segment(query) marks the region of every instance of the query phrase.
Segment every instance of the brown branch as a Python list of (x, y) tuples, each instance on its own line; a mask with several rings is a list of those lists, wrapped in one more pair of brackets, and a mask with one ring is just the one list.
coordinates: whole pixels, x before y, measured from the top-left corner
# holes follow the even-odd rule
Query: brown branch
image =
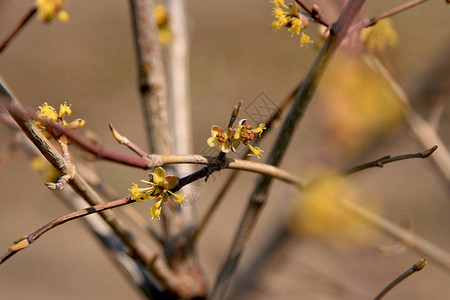
[(394, 8), (375, 17), (369, 19), (363, 20), (357, 23), (353, 26), (352, 30), (356, 29), (360, 29), (370, 27), (374, 25), (379, 21), (382, 19), (387, 18), (400, 13), (409, 9), (425, 2), (430, 1), (428, 0), (414, 0), (400, 5)]
[(140, 156), (140, 157), (145, 158), (148, 154), (135, 144), (130, 141), (129, 139), (124, 136), (121, 135), (112, 125), (113, 124), (109, 124), (109, 127), (114, 137), (118, 143), (126, 146), (131, 150)]
[(1, 264), (18, 252), (26, 248), (44, 234), (48, 231), (58, 226), (70, 221), (89, 215), (93, 213), (98, 213), (110, 209), (136, 202), (135, 200), (130, 198), (131, 197), (127, 197), (106, 203), (104, 203), (90, 207), (67, 214), (57, 218), (46, 224), (42, 226), (17, 243), (13, 246), (9, 248), (8, 252), (1, 256), (0, 260), (0, 264)]
[[(330, 36), (327, 40), (322, 48), (296, 96), (295, 100), (281, 129), (278, 137), (273, 147), (268, 159), (268, 164), (278, 166), (286, 151), (296, 126), (303, 115), (313, 95), (331, 56), (345, 37), (350, 26), (365, 2), (365, 0), (348, 1), (338, 19), (332, 26), (330, 30)], [(247, 207), (235, 237), (227, 258), (218, 276), (212, 295), (212, 299), (222, 299), (226, 291), (239, 262), (241, 255), (254, 228), (262, 207), (267, 199), (267, 194), (273, 178), (264, 176), (259, 179), (251, 196)]]
[(299, 4), (315, 21), (327, 27), (331, 27), (331, 23), (324, 18), (324, 17), (313, 12), (313, 10), (302, 0), (295, 0), (297, 4)]
[(386, 156), (371, 162), (366, 163), (347, 169), (340, 171), (339, 174), (343, 176), (347, 176), (365, 169), (373, 167), (383, 167), (385, 164), (397, 161), (414, 158), (426, 158), (433, 154), (437, 150), (438, 146), (433, 146), (431, 148), (421, 152), (413, 154), (409, 154), (392, 157), (390, 156)]
[(166, 81), (164, 71), (163, 61), (158, 40), (158, 29), (153, 12), (153, 8), (154, 2), (150, 0), (129, 0), (130, 7), (138, 67), (138, 73), (139, 89), (141, 96), (144, 118), (146, 128), (148, 143), (154, 153), (167, 154), (171, 152), (172, 143), (169, 125), (167, 106), (167, 100)]
[(416, 263), (410, 268), (391, 282), (388, 286), (375, 297), (374, 300), (378, 300), (383, 298), (386, 294), (400, 283), (411, 275), (422, 270), (427, 264), (427, 259), (425, 258), (420, 260)]
[[(70, 167), (61, 155), (47, 139), (40, 130), (38, 130), (32, 121), (25, 116), (17, 101), (14, 99), (2, 84), (0, 84), (0, 95), (2, 95), (2, 100), (11, 102), (5, 106), (25, 134), (35, 145), (48, 161), (62, 174), (70, 174)], [(126, 246), (128, 249), (128, 254), (141, 264), (146, 266), (147, 262), (145, 258), (150, 256), (145, 254), (137, 248), (133, 240), (126, 229), (118, 221), (112, 212), (102, 211), (99, 213), (102, 218)], [(76, 173), (69, 184), (76, 192), (92, 206), (98, 205), (104, 202), (98, 195), (86, 182), (80, 174)], [(154, 274), (157, 278), (163, 280), (159, 283), (164, 286), (169, 285), (165, 278)]]
[(0, 54), (5, 49), (12, 40), (24, 27), (37, 11), (37, 7), (35, 6), (34, 5), (20, 21), (0, 43)]

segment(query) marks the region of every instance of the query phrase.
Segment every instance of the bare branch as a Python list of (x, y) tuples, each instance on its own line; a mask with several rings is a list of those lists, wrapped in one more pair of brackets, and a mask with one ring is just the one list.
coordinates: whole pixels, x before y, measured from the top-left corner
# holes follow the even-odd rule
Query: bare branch
[(374, 25), (379, 21), (382, 19), (387, 18), (400, 13), (409, 9), (425, 2), (430, 1), (428, 0), (414, 0), (400, 5), (390, 10), (375, 17), (361, 21), (358, 23), (354, 25), (352, 29), (357, 29), (366, 28)]
[(433, 146), (431, 148), (421, 152), (413, 154), (409, 154), (392, 157), (388, 156), (383, 157), (379, 159), (350, 168), (339, 172), (342, 176), (347, 176), (365, 169), (373, 167), (383, 167), (385, 164), (397, 161), (414, 158), (426, 158), (433, 154), (439, 146)]
[(386, 294), (401, 282), (407, 278), (411, 275), (422, 270), (427, 264), (427, 259), (425, 258), (426, 259), (422, 259), (416, 263), (410, 268), (391, 282), (384, 290), (374, 298), (374, 300), (378, 300), (383, 298)]
[[(295, 98), (295, 100), (287, 117), (282, 127), (268, 159), (268, 164), (278, 166), (285, 153), (290, 141), (295, 128), (305, 111), (313, 95), (332, 54), (337, 48), (346, 35), (349, 28), (353, 21), (365, 2), (365, 0), (348, 1), (339, 18), (332, 26), (330, 30), (330, 36), (327, 40), (322, 48)], [(240, 257), (253, 230), (261, 209), (266, 201), (267, 193), (273, 178), (265, 176), (259, 179), (253, 192), (250, 198), (249, 203), (243, 217), (226, 260), (218, 276), (212, 295), (212, 299), (222, 299), (226, 291), (239, 262)]]
[(12, 40), (24, 27), (37, 11), (37, 7), (33, 6), (14, 28), (11, 31), (0, 43), (0, 54), (5, 49)]

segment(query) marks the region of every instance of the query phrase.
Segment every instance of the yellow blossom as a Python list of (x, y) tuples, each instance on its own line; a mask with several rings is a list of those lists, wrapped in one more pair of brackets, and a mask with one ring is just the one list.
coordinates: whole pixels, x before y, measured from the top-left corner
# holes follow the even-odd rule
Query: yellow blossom
[(255, 156), (259, 158), (260, 158), (260, 155), (262, 155), (263, 150), (258, 147), (253, 147), (253, 146), (249, 144), (249, 148), (253, 153), (248, 154), (248, 156)]
[(183, 194), (176, 194), (171, 191), (173, 189), (178, 185), (179, 178), (172, 176), (166, 176), (166, 172), (163, 168), (157, 167), (153, 173), (149, 174), (149, 181), (141, 180), (143, 182), (147, 184), (147, 187), (139, 188), (136, 183), (132, 183), (132, 188), (128, 190), (130, 191), (130, 196), (134, 198), (137, 202), (141, 202), (147, 200), (151, 200), (155, 199), (155, 203), (154, 207), (150, 209), (150, 213), (153, 219), (158, 218), (161, 212), (162, 207), (161, 204), (167, 203), (172, 199), (175, 204), (180, 204), (185, 200)]
[(222, 152), (228, 153), (231, 149), (231, 145), (229, 140), (233, 135), (233, 131), (229, 128), (224, 132), (221, 128), (220, 126), (214, 125), (211, 129), (211, 135), (212, 135), (207, 141), (207, 142), (210, 147), (219, 147)]
[(68, 22), (70, 18), (67, 12), (66, 11), (62, 11), (60, 12), (59, 12), (58, 16), (58, 20), (62, 22)]
[(154, 8), (154, 14), (157, 25), (160, 26), (166, 24), (168, 20), (168, 14), (166, 6), (162, 4), (156, 4)]
[(58, 171), (46, 160), (39, 156), (37, 156), (32, 159), (31, 164), (32, 169), (39, 172), (44, 180), (47, 182), (52, 182), (56, 181), (59, 177), (60, 175)]
[(336, 56), (325, 74), (322, 87), (327, 88), (319, 88), (322, 109), (320, 121), (323, 133), (326, 137), (327, 144), (324, 148), (334, 153), (341, 152), (340, 156), (355, 156), (370, 147), (375, 139), (387, 134), (401, 124), (403, 113), (403, 108), (396, 94), (382, 76), (374, 72), (370, 68), (361, 57), (357, 57), (340, 54)]
[(77, 119), (69, 123), (65, 122), (65, 117), (72, 113), (70, 106), (66, 102), (60, 105), (59, 112), (57, 113), (55, 107), (51, 106), (46, 102), (41, 106), (39, 106), (39, 111), (35, 113), (38, 120), (34, 121), (35, 125), (40, 129), (47, 138), (52, 138), (50, 137), (59, 138), (61, 134), (55, 131), (52, 126), (48, 125), (41, 121), (42, 119), (46, 121), (57, 122), (62, 125), (68, 129), (75, 129), (84, 126), (85, 121), (81, 119)]
[(300, 19), (296, 18), (292, 18), (291, 21), (291, 25), (289, 29), (289, 31), (295, 34), (300, 34), (300, 33), (302, 29), (302, 21)]
[(397, 44), (398, 40), (398, 36), (392, 25), (391, 19), (387, 18), (379, 21), (373, 26), (361, 30), (360, 38), (366, 45), (369, 50), (374, 51), (383, 51), (388, 46), (393, 47)]
[(311, 41), (309, 36), (303, 33), (302, 33), (300, 41), (301, 43), (302, 48), (305, 45), (309, 45), (307, 44), (312, 43), (312, 41)]
[(275, 6), (276, 7), (278, 8), (282, 6), (287, 7), (284, 2), (284, 0), (274, 0), (273, 2)]
[(150, 209), (150, 213), (152, 217), (152, 219), (159, 219), (159, 215), (160, 217), (162, 207), (161, 206), (161, 201), (157, 201), (152, 209), (151, 207)]
[(69, 17), (67, 13), (61, 10), (67, 0), (36, 0), (37, 12), (37, 20), (44, 22), (49, 22), (53, 21), (54, 17), (57, 16), (60, 20), (64, 22), (68, 21)]
[(351, 184), (344, 178), (335, 176), (325, 175), (323, 178), (311, 183), (299, 197), (295, 201), (291, 210), (291, 215), (289, 219), (289, 229), (294, 232), (313, 235), (320, 236), (330, 241), (337, 246), (343, 247), (351, 243), (361, 243), (369, 240), (369, 233), (363, 225), (350, 213), (341, 205), (341, 200), (350, 201), (356, 201), (360, 198), (360, 194), (356, 187)]
[(158, 41), (163, 45), (168, 45), (171, 39), (171, 34), (168, 28), (163, 28), (158, 31)]

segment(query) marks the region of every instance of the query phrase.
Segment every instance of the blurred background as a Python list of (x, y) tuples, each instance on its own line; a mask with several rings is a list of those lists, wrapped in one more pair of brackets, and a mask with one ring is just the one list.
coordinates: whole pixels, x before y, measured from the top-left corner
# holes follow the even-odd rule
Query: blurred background
[[(66, 8), (71, 21), (46, 24), (33, 20), (0, 56), (0, 74), (21, 103), (34, 110), (45, 101), (56, 107), (64, 101), (72, 104), (73, 117), (86, 119), (86, 125), (79, 132), (94, 131), (106, 147), (127, 153), (110, 135), (108, 123), (112, 123), (124, 135), (145, 149), (146, 145), (136, 80), (137, 72), (128, 1), (93, 1), (70, 1)], [(268, 1), (191, 1), (186, 2), (190, 37), (190, 89), (194, 147), (196, 154), (204, 151), (212, 124), (226, 125), (233, 106), (242, 100), (244, 109), (263, 95), (275, 105), (279, 105), (299, 83), (310, 67), (321, 44), (317, 26), (313, 23), (305, 30), (315, 42), (307, 47), (300, 47), (299, 38), (284, 30), (272, 30), (273, 4)], [(293, 218), (300, 217), (312, 224), (307, 215), (299, 216), (298, 194), (292, 187), (276, 181), (271, 190), (269, 200), (243, 257), (236, 278), (241, 283), (231, 288), (242, 299), (371, 299), (392, 280), (424, 256), (408, 248), (394, 255), (381, 255), (374, 250), (380, 246), (393, 247), (399, 243), (358, 221), (346, 226), (358, 234), (313, 232), (294, 226), (294, 233), (284, 233), (284, 224), (298, 224)], [(412, 138), (395, 101), (353, 54), (341, 50), (336, 56), (296, 133), (281, 167), (303, 178), (310, 178), (319, 169), (333, 170), (345, 168), (385, 156), (419, 152), (425, 149)], [(81, 221), (73, 221), (52, 231), (0, 267), (0, 299), (141, 299), (139, 292), (129, 285)], [(348, 178), (348, 184), (358, 190), (356, 200), (397, 224), (407, 220), (415, 233), (450, 251), (450, 206), (448, 188), (429, 159), (404, 161), (364, 171)], [(447, 57), (450, 46), (449, 6), (443, 1), (430, 1), (391, 19), (399, 37), (397, 46), (386, 50), (385, 58), (394, 67), (395, 76), (411, 98), (413, 107), (426, 118), (440, 102), (448, 104), (450, 69)], [(32, 170), (30, 160), (24, 152), (17, 150), (0, 172), (0, 248), (3, 252), (18, 238), (28, 234), (49, 221), (69, 211), (43, 183), (41, 176)], [(224, 260), (255, 181), (256, 175), (246, 173), (241, 175), (199, 241), (199, 257), (211, 287)], [(447, 299), (450, 293), (449, 272), (430, 259), (425, 270), (412, 276), (389, 295), (393, 299)], [(145, 177), (147, 172), (99, 161), (94, 164), (102, 179), (111, 185), (124, 197), (133, 182)], [(33, 1), (4, 1), (0, 2), (0, 36), (4, 37), (32, 5)], [(200, 183), (201, 193), (195, 204), (201, 217), (230, 171), (216, 173), (207, 183)], [(368, 1), (362, 12), (364, 16), (375, 16), (404, 1)], [(446, 146), (450, 145), (450, 112), (445, 107), (438, 132)], [(322, 8), (327, 19), (335, 21), (340, 2), (323, 1)], [(8, 128), (0, 124), (0, 151), (4, 151), (12, 136)], [(266, 157), (277, 134), (275, 129), (262, 144)], [(149, 204), (134, 204), (150, 222)], [(374, 116), (364, 114), (368, 106), (379, 113)]]

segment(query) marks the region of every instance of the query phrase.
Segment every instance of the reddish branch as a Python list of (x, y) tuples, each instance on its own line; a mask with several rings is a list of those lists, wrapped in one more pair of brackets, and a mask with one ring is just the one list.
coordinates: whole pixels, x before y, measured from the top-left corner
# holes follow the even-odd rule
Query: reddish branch
[(16, 25), (4, 39), (0, 44), (0, 52), (1, 52), (6, 48), (9, 43), (24, 27), (27, 23), (34, 15), (37, 11), (37, 7), (33, 6), (17, 25)]
[(95, 213), (129, 204), (137, 201), (128, 197), (90, 207), (67, 214), (55, 219), (41, 227), (16, 244), (17, 245), (21, 244), (23, 246), (17, 247), (13, 246), (9, 248), (8, 252), (7, 252), (0, 257), (0, 264), (1, 264), (15, 254), (21, 250), (26, 248), (40, 237), (45, 233), (50, 230), (69, 221)]
[(355, 23), (354, 29), (359, 29), (369, 27), (374, 25), (379, 21), (382, 19), (387, 18), (407, 10), (418, 5), (427, 1), (429, 0), (414, 0), (400, 5), (390, 10), (375, 17), (371, 18), (368, 20), (363, 20), (356, 24)]

